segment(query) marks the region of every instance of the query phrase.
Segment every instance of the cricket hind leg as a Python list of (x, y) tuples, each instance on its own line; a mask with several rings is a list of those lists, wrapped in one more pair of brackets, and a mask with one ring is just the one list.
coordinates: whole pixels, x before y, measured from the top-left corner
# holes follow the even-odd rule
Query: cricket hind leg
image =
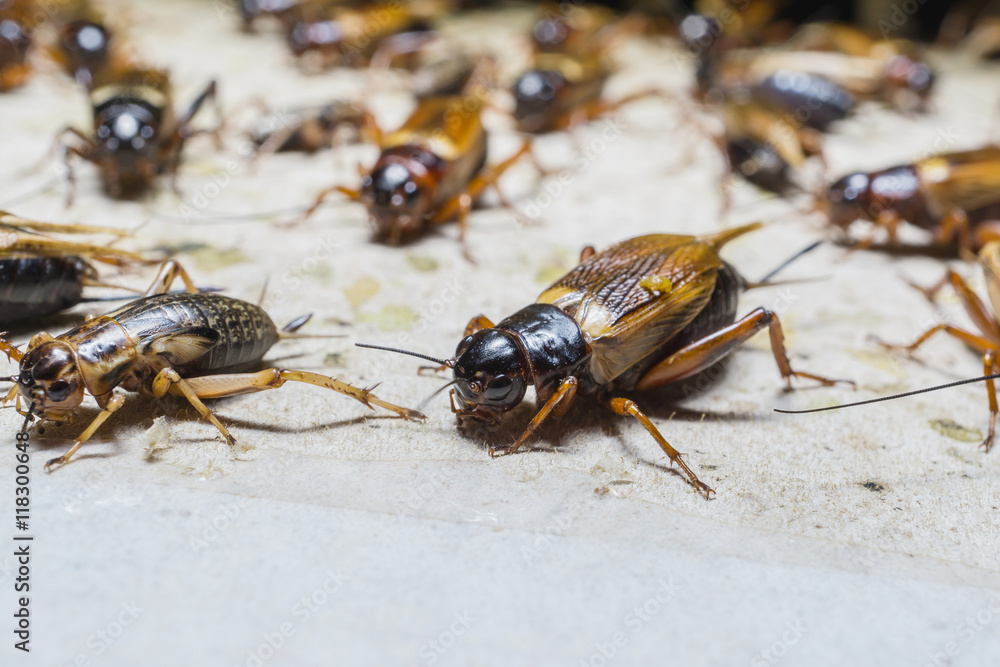
[(424, 421), (426, 416), (415, 410), (394, 405), (379, 398), (372, 393), (374, 387), (363, 389), (327, 376), (311, 372), (271, 368), (257, 372), (234, 374), (214, 375), (183, 379), (184, 384), (191, 389), (198, 399), (220, 398), (275, 389), (290, 381), (300, 382), (329, 389), (353, 398), (369, 408), (380, 407), (395, 413), (405, 419), (413, 421)]
[(706, 498), (710, 498), (715, 491), (700, 480), (681, 458), (683, 455), (670, 445), (655, 426), (632, 400), (623, 398), (612, 398), (607, 401), (607, 406), (618, 415), (634, 417), (653, 437), (672, 462), (677, 464), (687, 476), (691, 484), (700, 492), (704, 493)]
[(780, 372), (790, 390), (792, 377), (812, 379), (827, 387), (840, 382), (853, 382), (826, 378), (818, 375), (793, 370), (787, 356), (782, 329), (778, 317), (771, 311), (764, 308), (757, 308), (742, 319), (685, 346), (654, 366), (642, 376), (636, 386), (636, 390), (643, 391), (667, 385), (687, 378), (719, 362), (765, 327), (769, 329), (772, 351)]
[(196, 293), (200, 292), (184, 268), (175, 260), (168, 260), (162, 264), (154, 281), (143, 295), (145, 297), (167, 294), (174, 281), (178, 278), (182, 280), (188, 293)]

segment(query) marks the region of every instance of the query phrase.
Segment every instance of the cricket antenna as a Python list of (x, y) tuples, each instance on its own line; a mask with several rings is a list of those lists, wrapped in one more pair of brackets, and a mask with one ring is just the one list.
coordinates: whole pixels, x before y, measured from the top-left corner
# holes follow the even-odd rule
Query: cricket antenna
[(1000, 379), (1000, 372), (996, 374), (981, 376), (936, 386), (911, 391), (888, 396), (851, 403), (805, 410), (789, 410), (775, 409), (775, 412), (790, 414), (801, 414), (825, 411), (858, 406), (892, 400), (972, 383)]
[(367, 348), (403, 354), (431, 361), (443, 366), (452, 367), (454, 363), (454, 360), (443, 360), (419, 353), (396, 348), (393, 348), (361, 343), (355, 343), (357, 347)]
[(757, 286), (761, 286), (769, 284), (769, 280), (793, 263), (816, 248), (824, 242), (822, 240), (818, 240), (802, 249), (787, 259), (778, 266), (752, 285)]
[(421, 402), (415, 409), (420, 412), (424, 411), (423, 410), (430, 401), (443, 391), (449, 387), (457, 383), (459, 380), (456, 379), (446, 383), (441, 387), (436, 390)]

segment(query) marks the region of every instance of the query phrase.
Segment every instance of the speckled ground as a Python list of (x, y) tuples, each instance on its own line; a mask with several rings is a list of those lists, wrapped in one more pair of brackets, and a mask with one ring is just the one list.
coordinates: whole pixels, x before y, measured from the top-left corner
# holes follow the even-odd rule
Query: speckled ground
[[(794, 366), (858, 382), (859, 388), (784, 390), (764, 336), (754, 338), (704, 391), (637, 396), (659, 428), (718, 495), (710, 503), (693, 493), (638, 424), (614, 417), (583, 400), (521, 455), (491, 461), (483, 444), (458, 433), (444, 396), (429, 404), (427, 425), (405, 424), (304, 385), (215, 403), (214, 410), (242, 442), (235, 453), (186, 405), (132, 400), (69, 467), (44, 475), (40, 463), (64, 450), (95, 408), (87, 407), (76, 422), (32, 437), (33, 653), (25, 657), (4, 640), (4, 664), (70, 665), (589, 664), (987, 665), (1000, 653), (997, 508), (1000, 504), (1000, 453), (976, 451), (988, 417), (983, 387), (973, 386), (869, 408), (795, 418), (771, 412), (866, 398), (974, 375), (982, 367), (975, 354), (953, 340), (934, 341), (913, 360), (881, 352), (869, 336), (907, 342), (942, 317), (970, 325), (950, 294), (933, 306), (903, 281), (934, 282), (945, 268), (939, 260), (854, 253), (829, 244), (786, 275), (824, 279), (747, 293), (740, 312), (767, 305), (781, 316)], [(650, 232), (701, 232), (760, 218), (774, 224), (727, 247), (724, 255), (751, 279), (826, 232), (819, 221), (739, 183), (728, 219), (719, 219), (718, 158), (669, 101), (648, 99), (578, 132), (542, 138), (536, 146), (543, 163), (566, 177), (541, 182), (528, 164), (511, 171), (504, 188), (537, 225), (492, 208), (474, 213), (467, 236), (476, 267), (463, 260), (453, 225), (403, 250), (372, 245), (363, 211), (353, 204), (329, 204), (309, 223), (290, 229), (275, 226), (330, 183), (356, 183), (356, 163), (371, 164), (374, 150), (363, 145), (310, 156), (273, 156), (249, 166), (235, 148), (222, 155), (207, 141), (193, 143), (180, 180), (186, 207), (168, 189), (141, 203), (112, 203), (101, 195), (93, 168), (81, 165), (77, 203), (65, 210), (62, 185), (23, 199), (53, 178), (53, 171), (23, 172), (46, 152), (58, 127), (88, 121), (83, 98), (53, 73), (0, 100), (0, 203), (28, 217), (142, 227), (132, 246), (178, 248), (197, 281), (255, 301), (269, 277), (266, 303), (279, 324), (314, 311), (310, 331), (346, 334), (343, 339), (284, 342), (267, 357), (276, 363), (380, 385), (383, 398), (414, 406), (444, 381), (415, 374), (419, 361), (353, 348), (354, 341), (405, 346), (434, 355), (450, 355), (470, 317), (483, 312), (496, 320), (522, 307), (573, 264), (581, 248)], [(366, 95), (387, 127), (404, 118), (410, 104), (390, 75), (371, 81), (360, 71), (309, 77), (296, 71), (276, 38), (241, 36), (220, 3), (173, 0), (129, 6), (130, 35), (149, 60), (170, 66), (182, 104), (217, 76), (223, 108), (237, 127), (251, 119), (256, 97), (279, 109), (345, 95)], [(831, 174), (911, 160), (937, 150), (973, 147), (997, 138), (998, 70), (946, 60), (933, 115), (910, 119), (867, 106), (827, 142)], [(622, 47), (611, 97), (652, 85), (679, 91), (687, 82), (690, 63), (669, 45), (638, 42)], [(455, 20), (446, 32), (472, 45), (502, 48), (504, 71), (512, 76), (526, 56), (520, 36), (531, 12)], [(0, 459), (0, 507), (7, 508), (0, 609), (13, 614), (13, 448)], [(499, 111), (488, 117), (496, 156), (512, 153), (520, 141)], [(529, 400), (494, 440), (513, 439), (532, 414)], [(0, 412), (0, 430), (13, 436), (18, 421), (11, 410)], [(249, 212), (276, 212), (268, 221), (219, 219)], [(73, 323), (59, 317), (45, 326), (55, 334)], [(982, 287), (976, 267), (953, 263)], [(144, 287), (150, 274), (126, 277)]]

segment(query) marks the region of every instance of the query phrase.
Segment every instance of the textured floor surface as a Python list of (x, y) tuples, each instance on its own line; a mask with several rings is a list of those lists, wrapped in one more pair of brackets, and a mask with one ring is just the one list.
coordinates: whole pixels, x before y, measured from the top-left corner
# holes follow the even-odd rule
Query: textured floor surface
[[(66, 468), (45, 475), (40, 464), (62, 452), (96, 409), (89, 403), (76, 422), (32, 436), (32, 653), (20, 655), (6, 633), (4, 665), (349, 665), (668, 664), (691, 665), (995, 665), (1000, 651), (1000, 530), (1000, 453), (976, 450), (988, 418), (983, 387), (973, 386), (852, 411), (793, 417), (771, 412), (861, 399), (974, 375), (982, 368), (975, 354), (955, 341), (937, 340), (913, 359), (881, 352), (869, 336), (907, 342), (944, 317), (971, 326), (950, 293), (932, 306), (903, 279), (931, 284), (945, 269), (941, 260), (856, 253), (826, 244), (786, 274), (823, 279), (748, 292), (739, 312), (764, 304), (781, 315), (794, 366), (858, 382), (858, 388), (783, 390), (765, 335), (754, 338), (712, 382), (688, 392), (642, 394), (636, 399), (717, 496), (709, 503), (685, 484), (641, 427), (583, 401), (519, 455), (491, 461), (482, 442), (458, 433), (444, 395), (429, 404), (427, 425), (403, 423), (305, 385), (218, 402), (213, 408), (241, 441), (234, 453), (181, 402), (132, 400)], [(168, 189), (141, 203), (111, 203), (101, 195), (93, 167), (80, 166), (77, 202), (66, 210), (61, 184), (24, 198), (53, 179), (53, 171), (23, 173), (46, 152), (58, 128), (88, 121), (81, 94), (54, 74), (45, 74), (0, 101), (0, 205), (40, 219), (142, 227), (132, 246), (178, 248), (197, 281), (255, 301), (268, 277), (267, 306), (279, 324), (313, 311), (312, 331), (346, 334), (344, 339), (295, 341), (273, 348), (268, 360), (379, 387), (385, 399), (413, 406), (444, 382), (415, 374), (420, 361), (354, 348), (355, 341), (404, 346), (434, 355), (450, 355), (470, 317), (482, 312), (496, 320), (524, 306), (574, 262), (581, 248), (651, 232), (696, 233), (758, 219), (774, 223), (727, 246), (725, 257), (752, 279), (826, 232), (821, 223), (741, 183), (728, 220), (719, 219), (718, 158), (669, 101), (645, 100), (570, 137), (555, 134), (537, 142), (541, 161), (564, 176), (540, 182), (527, 164), (511, 172), (504, 188), (536, 225), (494, 208), (474, 213), (467, 236), (477, 266), (463, 260), (453, 225), (402, 250), (372, 245), (363, 210), (351, 204), (329, 204), (304, 226), (285, 230), (268, 221), (220, 220), (220, 214), (278, 212), (301, 206), (329, 183), (356, 184), (356, 163), (371, 164), (372, 148), (270, 157), (251, 167), (237, 150), (221, 155), (207, 142), (193, 143), (180, 180), (185, 206)], [(404, 117), (410, 104), (388, 76), (372, 82), (358, 71), (311, 77), (295, 71), (277, 38), (241, 36), (221, 3), (174, 0), (130, 8), (131, 38), (150, 61), (170, 66), (182, 105), (211, 77), (218, 77), (223, 109), (245, 124), (258, 97), (277, 109), (348, 95), (367, 95), (386, 127)], [(828, 141), (830, 172), (878, 167), (995, 140), (1000, 71), (947, 60), (932, 115), (911, 119), (866, 106)], [(639, 42), (622, 47), (611, 97), (652, 85), (678, 91), (689, 81), (690, 61), (668, 46)], [(510, 76), (527, 57), (520, 36), (531, 13), (456, 20), (447, 31), (460, 41), (503, 49)], [(0, 610), (9, 620), (15, 604), (11, 526), (0, 559)], [(12, 527), (14, 450), (0, 457), (0, 506)], [(502, 113), (492, 113), (494, 155), (511, 153), (520, 142)], [(531, 399), (493, 439), (512, 441), (531, 416)], [(0, 428), (12, 446), (18, 419), (5, 409)], [(977, 268), (954, 261), (955, 268), (983, 287)], [(74, 324), (64, 317), (45, 324), (53, 334)], [(145, 272), (124, 279), (142, 287), (152, 278)]]

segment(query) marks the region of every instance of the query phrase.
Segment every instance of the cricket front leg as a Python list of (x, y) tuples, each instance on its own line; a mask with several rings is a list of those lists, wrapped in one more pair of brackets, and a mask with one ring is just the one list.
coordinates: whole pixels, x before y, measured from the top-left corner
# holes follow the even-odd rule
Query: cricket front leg
[(483, 314), (481, 314), (472, 318), (467, 325), (463, 334), (463, 338), (473, 334), (484, 329), (491, 328), (495, 326), (493, 322)]
[(197, 399), (207, 399), (227, 397), (279, 388), (288, 381), (300, 382), (328, 389), (351, 397), (371, 409), (375, 406), (381, 407), (411, 421), (424, 421), (427, 417), (419, 412), (384, 401), (372, 393), (374, 387), (363, 389), (324, 375), (311, 372), (270, 368), (259, 372), (249, 373), (216, 375), (188, 378), (183, 381), (184, 386), (189, 387)]
[(361, 190), (348, 188), (343, 186), (335, 185), (326, 188), (318, 193), (315, 200), (302, 214), (285, 225), (291, 227), (300, 225), (309, 219), (331, 195), (338, 192), (347, 196), (354, 201), (359, 201), (361, 198)]
[(556, 390), (529, 424), (525, 431), (515, 443), (505, 448), (490, 448), (489, 455), (494, 458), (511, 454), (517, 451), (526, 440), (536, 431), (549, 415), (562, 416), (571, 406), (576, 394), (578, 383), (576, 377), (570, 376), (563, 379)]
[(444, 202), (437, 212), (431, 219), (431, 224), (441, 224), (455, 218), (459, 213), (463, 205), (463, 198), (475, 202), (486, 187), (492, 187), (498, 193), (503, 207), (512, 209), (513, 205), (507, 200), (497, 186), (498, 179), (525, 155), (531, 152), (531, 142), (527, 140), (515, 154), (496, 165), (485, 167), (478, 175), (473, 178), (463, 192)]
[(670, 445), (647, 417), (632, 400), (621, 398), (611, 398), (608, 402), (608, 407), (617, 414), (624, 416), (631, 416), (637, 419), (640, 423), (654, 438), (672, 462), (677, 464), (688, 477), (691, 484), (699, 491), (705, 494), (706, 498), (710, 498), (715, 491), (702, 482), (698, 478), (682, 459), (682, 454)]
[(59, 457), (49, 460), (44, 467), (47, 472), (54, 466), (58, 466), (65, 465), (86, 441), (90, 439), (103, 423), (116, 411), (124, 404), (124, 397), (116, 392), (108, 401), (105, 405), (102, 410), (84, 432), (80, 434), (74, 442), (72, 446), (66, 453)]
[(635, 389), (643, 391), (667, 385), (690, 377), (712, 366), (727, 356), (757, 333), (765, 328), (769, 329), (772, 351), (781, 374), (790, 389), (793, 376), (815, 380), (827, 387), (842, 382), (854, 383), (849, 381), (829, 379), (818, 375), (793, 370), (788, 359), (783, 340), (783, 334), (779, 319), (773, 312), (764, 308), (757, 308), (742, 319), (684, 347), (654, 366), (639, 381)]
[(934, 233), (934, 242), (939, 245), (944, 245), (956, 237), (958, 240), (959, 248), (970, 253), (974, 253), (971, 226), (967, 213), (962, 209), (956, 207), (946, 213), (942, 219), (939, 227)]

